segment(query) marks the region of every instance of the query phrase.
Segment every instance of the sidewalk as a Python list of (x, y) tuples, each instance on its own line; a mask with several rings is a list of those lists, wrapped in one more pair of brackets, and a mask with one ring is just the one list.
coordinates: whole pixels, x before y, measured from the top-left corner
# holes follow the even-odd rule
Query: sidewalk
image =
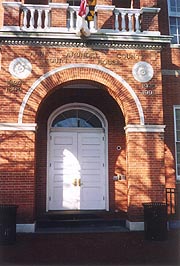
[(13, 265), (33, 266), (46, 265), (55, 265), (59, 266), (64, 265), (89, 265), (93, 266), (102, 265), (114, 265), (118, 266), (123, 265), (166, 265), (170, 266), (175, 265), (180, 265), (180, 230), (171, 230), (168, 234), (168, 240), (164, 241), (150, 241), (144, 240), (144, 232), (110, 232), (102, 233), (96, 232), (92, 233), (50, 233), (44, 234), (40, 233), (32, 234), (17, 234), (17, 240), (14, 245), (0, 246), (0, 266)]

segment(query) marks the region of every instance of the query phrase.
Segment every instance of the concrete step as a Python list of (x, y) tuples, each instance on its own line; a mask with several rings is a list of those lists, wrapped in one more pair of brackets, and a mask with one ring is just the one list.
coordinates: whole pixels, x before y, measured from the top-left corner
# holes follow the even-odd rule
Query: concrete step
[(126, 227), (126, 221), (124, 218), (113, 216), (115, 215), (104, 215), (104, 213), (97, 212), (97, 213), (62, 213), (57, 213), (53, 213), (47, 214), (37, 220), (36, 227), (36, 232), (44, 232), (42, 231), (51, 232), (55, 232), (59, 231), (60, 232), (65, 231), (63, 232), (76, 231), (81, 231), (79, 232), (86, 231), (88, 232), (93, 231), (99, 231), (97, 232), (104, 231), (112, 231), (117, 230), (124, 231), (128, 231)]

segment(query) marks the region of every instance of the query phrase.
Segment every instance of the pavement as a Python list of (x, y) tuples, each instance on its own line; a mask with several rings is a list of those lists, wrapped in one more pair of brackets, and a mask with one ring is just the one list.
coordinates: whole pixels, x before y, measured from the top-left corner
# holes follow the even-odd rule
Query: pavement
[(172, 266), (175, 265), (180, 265), (180, 230), (169, 230), (167, 240), (161, 241), (149, 240), (145, 240), (144, 232), (118, 232), (114, 231), (110, 232), (60, 232), (48, 233), (18, 234), (15, 243), (11, 245), (0, 245), (0, 265), (3, 266), (17, 265), (28, 266), (42, 266), (40, 265), (67, 266), (71, 265), (78, 266), (94, 266), (103, 265), (101, 266), (114, 265), (118, 266), (125, 265), (164, 265)]

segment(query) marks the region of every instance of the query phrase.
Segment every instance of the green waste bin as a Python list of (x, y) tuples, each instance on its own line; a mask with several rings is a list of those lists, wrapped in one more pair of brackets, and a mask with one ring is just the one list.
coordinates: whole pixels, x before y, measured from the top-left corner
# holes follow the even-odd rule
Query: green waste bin
[(0, 244), (11, 244), (15, 243), (16, 239), (16, 215), (18, 206), (16, 205), (0, 205)]
[(157, 202), (153, 202), (155, 203), (145, 203), (143, 204), (144, 210), (144, 227), (145, 239), (148, 240), (152, 240), (163, 241), (167, 239), (167, 208), (165, 203)]

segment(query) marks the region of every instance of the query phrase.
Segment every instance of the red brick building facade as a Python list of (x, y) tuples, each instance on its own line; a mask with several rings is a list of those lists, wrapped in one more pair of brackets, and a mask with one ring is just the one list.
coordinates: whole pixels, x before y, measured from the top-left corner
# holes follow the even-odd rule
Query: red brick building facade
[(50, 1), (25, 1), (1, 1), (0, 30), (0, 133), (1, 137), (0, 160), (0, 204), (18, 204), (17, 221), (20, 231), (34, 231), (36, 221), (46, 213), (54, 211), (95, 211), (102, 210), (112, 213), (127, 212), (127, 226), (132, 230), (143, 229), (143, 202), (166, 202), (166, 188), (178, 189), (178, 180), (180, 176), (179, 142), (180, 118), (180, 64), (179, 35), (175, 34), (172, 40), (173, 30), (177, 26), (167, 18), (180, 14), (180, 10), (171, 12), (171, 2), (157, 0), (111, 1), (97, 0), (93, 20), (84, 22), (90, 32), (87, 37), (84, 24), (78, 26), (78, 18), (81, 24), (82, 18), (78, 16), (79, 2), (62, 0)]

